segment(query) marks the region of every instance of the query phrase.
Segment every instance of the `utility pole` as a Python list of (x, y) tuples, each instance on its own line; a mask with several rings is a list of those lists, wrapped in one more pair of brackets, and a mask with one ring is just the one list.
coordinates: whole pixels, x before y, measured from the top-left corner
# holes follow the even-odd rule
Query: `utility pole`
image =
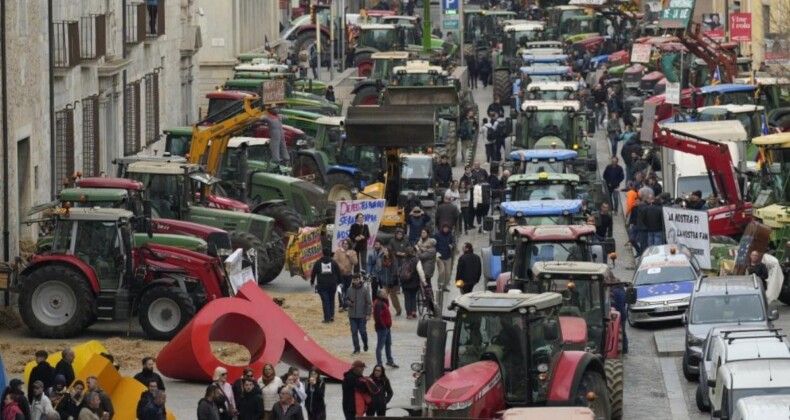
[(330, 63), (330, 81), (334, 79), (335, 65), (335, 55), (336, 51), (335, 42), (336, 38), (335, 33), (335, 17), (336, 15), (335, 10), (337, 3), (335, 0), (330, 3)]
[(432, 3), (428, 0), (423, 0), (423, 32), (422, 47), (424, 53), (430, 53), (431, 47), (431, 31), (432, 29), (430, 3)]
[(319, 17), (317, 15), (316, 24), (316, 31), (315, 29), (316, 37), (316, 43), (317, 61), (318, 61), (317, 65), (317, 69), (316, 78), (320, 80), (322, 51), (321, 44), (321, 29), (322, 23)]
[(459, 52), (460, 58), (459, 62), (461, 67), (465, 66), (465, 62), (464, 51), (463, 47), (465, 42), (465, 37), (464, 14), (464, 0), (459, 0)]

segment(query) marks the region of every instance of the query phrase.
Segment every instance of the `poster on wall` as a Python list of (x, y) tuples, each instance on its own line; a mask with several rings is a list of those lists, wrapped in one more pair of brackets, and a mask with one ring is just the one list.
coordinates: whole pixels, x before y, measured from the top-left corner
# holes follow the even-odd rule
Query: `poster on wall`
[(693, 12), (695, 4), (695, 0), (667, 0), (660, 16), (659, 23), (661, 28), (687, 28)]
[(722, 20), (721, 14), (717, 13), (708, 13), (702, 15), (702, 21), (703, 33), (709, 37), (715, 40), (723, 40), (725, 37), (724, 23)]
[(374, 242), (383, 216), (386, 204), (386, 200), (354, 200), (337, 202), (334, 225), (334, 230), (332, 236), (332, 250), (337, 249), (340, 240), (348, 238), (351, 225), (355, 224), (356, 215), (361, 214), (364, 216), (364, 223), (368, 225), (370, 236), (368, 243), (368, 248), (372, 248)]

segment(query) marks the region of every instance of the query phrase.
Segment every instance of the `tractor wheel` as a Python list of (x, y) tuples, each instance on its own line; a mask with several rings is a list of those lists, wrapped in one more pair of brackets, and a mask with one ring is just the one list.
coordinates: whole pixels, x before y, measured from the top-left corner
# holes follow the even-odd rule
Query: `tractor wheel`
[(352, 106), (363, 105), (377, 105), (379, 100), (379, 93), (375, 86), (369, 85), (360, 89), (355, 95), (352, 101)]
[(280, 236), (283, 242), (283, 245), (287, 247), (288, 241), (288, 233), (298, 234), (300, 228), (304, 226), (304, 222), (299, 213), (297, 213), (295, 209), (282, 204), (278, 204), (265, 207), (260, 210), (256, 213), (274, 219), (274, 223), (275, 229)]
[(331, 202), (337, 202), (343, 200), (352, 200), (352, 189), (356, 187), (353, 178), (347, 174), (343, 173), (334, 173), (326, 176), (327, 181), (324, 188), (328, 193), (328, 200)]
[(167, 341), (173, 339), (178, 332), (192, 319), (197, 311), (194, 303), (190, 296), (178, 287), (156, 286), (144, 292), (140, 299), (138, 315), (141, 326), (148, 337), (154, 340)]
[(495, 70), (493, 78), (493, 88), (494, 96), (499, 98), (501, 103), (508, 103), (511, 96), (512, 89), (511, 82), (509, 76), (509, 72), (506, 70)]
[[(306, 49), (309, 51), (310, 47), (315, 44), (316, 35), (314, 30), (310, 30), (304, 32), (298, 36), (293, 45), (297, 56), (301, 50)], [(322, 51), (329, 51), (329, 41), (326, 36), (322, 36), (321, 41), (322, 46)]]
[(268, 256), (267, 258), (268, 262), (261, 268), (259, 268), (258, 283), (262, 285), (269, 283), (277, 278), (282, 271), (285, 265), (286, 251), (286, 247), (283, 240), (275, 229), (272, 233), (272, 246), (267, 250)]
[(694, 373), (690, 371), (690, 367), (688, 358), (685, 352), (682, 358), (682, 369), (685, 379), (690, 382), (694, 382), (698, 381), (698, 374), (694, 374)]
[(21, 285), (19, 297), (19, 309), (21, 317), (28, 328), (36, 335), (43, 338), (68, 338), (79, 334), (88, 326), (94, 314), (95, 300), (93, 292), (88, 281), (81, 272), (69, 266), (55, 264), (44, 266), (27, 275)]
[[(594, 412), (596, 419), (611, 419), (611, 408), (608, 395), (606, 381), (598, 372), (587, 370), (583, 375), (578, 385), (574, 398), (573, 405), (588, 407)], [(597, 397), (592, 401), (588, 401), (588, 393), (594, 392)]]
[(261, 240), (248, 232), (234, 231), (229, 232), (231, 244), (234, 249), (241, 248), (244, 253), (244, 261), (245, 265), (252, 265), (254, 260), (254, 272), (259, 285), (264, 283), (261, 273), (264, 267), (269, 266), (269, 254), (267, 249), (263, 244)]
[(612, 416), (612, 420), (621, 420), (623, 416), (623, 399), (624, 373), (623, 360), (618, 358), (619, 359), (607, 359), (604, 366), (606, 374), (607, 386)]
[[(456, 121), (450, 121), (448, 125), (448, 133), (446, 141), (446, 147), (447, 153), (450, 159), (450, 164), (453, 168), (457, 165), (458, 145), (459, 141)], [(466, 156), (462, 157), (462, 161), (466, 161)]]
[(696, 388), (695, 397), (697, 407), (700, 412), (706, 412), (710, 411), (710, 405), (706, 403), (704, 396), (702, 392), (702, 387), (698, 385)]

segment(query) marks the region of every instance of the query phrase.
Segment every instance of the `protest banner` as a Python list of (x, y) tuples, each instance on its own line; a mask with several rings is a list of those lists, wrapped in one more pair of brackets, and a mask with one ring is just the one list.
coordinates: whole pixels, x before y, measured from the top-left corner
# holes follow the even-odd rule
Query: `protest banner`
[(386, 204), (385, 200), (381, 199), (379, 200), (359, 200), (343, 201), (337, 202), (336, 207), (334, 226), (334, 230), (332, 234), (332, 250), (337, 249), (340, 240), (348, 238), (351, 225), (355, 223), (356, 214), (364, 214), (364, 223), (367, 224), (371, 235), (368, 244), (369, 248), (373, 246), (384, 212)]
[(703, 211), (691, 210), (679, 208), (663, 207), (664, 226), (667, 245), (676, 245), (683, 244), (694, 254), (701, 268), (706, 269), (711, 269), (711, 259), (709, 225), (707, 212)]

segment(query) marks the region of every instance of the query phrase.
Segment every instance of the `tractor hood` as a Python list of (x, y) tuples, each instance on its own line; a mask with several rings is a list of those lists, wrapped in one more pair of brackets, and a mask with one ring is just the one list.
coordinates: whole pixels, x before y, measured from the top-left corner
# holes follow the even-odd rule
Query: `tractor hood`
[(304, 103), (310, 105), (325, 107), (334, 109), (336, 113), (340, 114), (342, 110), (342, 103), (338, 103), (329, 101), (322, 97), (312, 93), (307, 92), (293, 91), (293, 99), (298, 99), (300, 103)]
[(228, 198), (215, 195), (208, 196), (208, 202), (221, 209), (244, 212), (245, 213), (249, 213), (250, 210), (248, 205), (239, 201)]
[(446, 417), (442, 415), (436, 415), (440, 412), (463, 412), (468, 414), (462, 417), (481, 418), (490, 418), (495, 414), (483, 411), (487, 408), (494, 409), (504, 399), (502, 377), (498, 363), (494, 361), (480, 361), (460, 368), (450, 372), (441, 377), (430, 387), (425, 396), (425, 402), (433, 414), (438, 417)]
[(788, 206), (778, 204), (774, 204), (755, 210), (755, 217), (761, 220), (766, 225), (772, 228), (781, 228), (790, 224), (790, 214), (788, 214)]
[(358, 106), (350, 107), (345, 120), (346, 140), (349, 145), (387, 147), (433, 147), (435, 142), (435, 110), (433, 106), (427, 105), (408, 106)]
[(393, 86), (389, 86), (384, 92), (383, 97), (383, 105), (422, 105), (445, 106), (456, 106), (461, 102), (456, 89), (454, 86), (401, 86), (397, 87)]

